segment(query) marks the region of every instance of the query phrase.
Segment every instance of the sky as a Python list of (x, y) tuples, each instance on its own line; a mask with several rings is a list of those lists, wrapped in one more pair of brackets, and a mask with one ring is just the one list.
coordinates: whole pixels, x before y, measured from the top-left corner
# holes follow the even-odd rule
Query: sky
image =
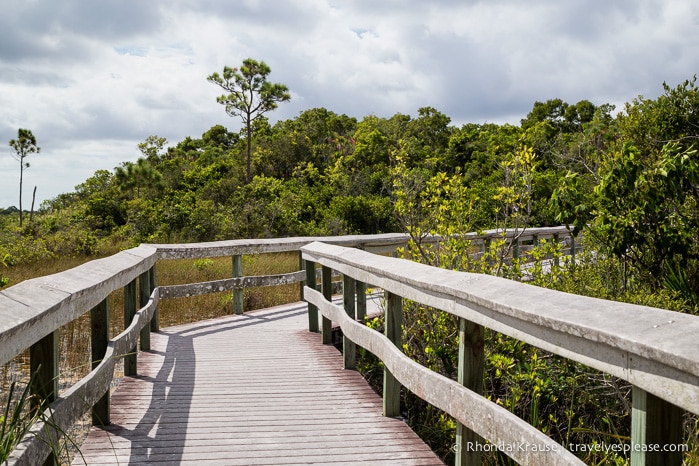
[(699, 3), (694, 0), (344, 0), (0, 0), (0, 208), (18, 204), (20, 166), (7, 145), (21, 127), (32, 130), (42, 151), (25, 159), (32, 165), (25, 171), (23, 206), (29, 209), (33, 187), (37, 186), (37, 203), (72, 190), (99, 169), (112, 170), (124, 161), (135, 161), (140, 155), (137, 145), (151, 135), (165, 137), (171, 147), (189, 135), (195, 139), (217, 123), (237, 132), (241, 127), (240, 120), (229, 117), (215, 99), (223, 92), (205, 78), (227, 66), (239, 66), (246, 57), (264, 61), (272, 68), (268, 80), (287, 85), (293, 98), (268, 115), (271, 122), (294, 118), (305, 110), (319, 107), (361, 119), (368, 115), (387, 117), (400, 113), (416, 116), (418, 108), (430, 106), (452, 118), (452, 125), (493, 122), (519, 124), (537, 101), (559, 98), (572, 104), (586, 98), (596, 104), (611, 103), (619, 110), (639, 95), (654, 99), (662, 93), (662, 82), (675, 86), (699, 72)]

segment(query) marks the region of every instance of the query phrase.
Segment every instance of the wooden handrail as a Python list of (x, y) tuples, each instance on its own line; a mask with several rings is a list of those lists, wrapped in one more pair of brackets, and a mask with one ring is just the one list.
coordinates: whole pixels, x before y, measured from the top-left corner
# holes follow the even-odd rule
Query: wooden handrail
[[(639, 445), (667, 439), (668, 431), (681, 424), (681, 408), (699, 415), (699, 317), (665, 310), (580, 296), (541, 288), (493, 276), (445, 270), (406, 260), (369, 254), (363, 251), (316, 242), (302, 248), (302, 257), (310, 264), (319, 264), (360, 282), (382, 288), (387, 292), (449, 313), (461, 319), (496, 331), (628, 381), (634, 386), (634, 417), (644, 419), (632, 421), (632, 441)], [(531, 427), (519, 426), (493, 404), (488, 409), (475, 405), (474, 394), (455, 389), (455, 382), (446, 383), (441, 376), (424, 368), (418, 369), (403, 356), (399, 357), (395, 347), (360, 329), (338, 308), (308, 287), (305, 292), (309, 305), (320, 310), (324, 318), (336, 320), (354, 343), (364, 346), (381, 358), (389, 370), (420, 397), (440, 408), (487, 440), (495, 444), (514, 440), (518, 435), (535, 437)], [(561, 446), (558, 451), (534, 458), (515, 450), (510, 456), (526, 464), (570, 464), (568, 453)], [(646, 452), (632, 452), (632, 464), (645, 464)], [(504, 418), (517, 432), (507, 432), (502, 423)], [(474, 422), (473, 412), (481, 413)], [(660, 416), (667, 424), (659, 425)]]
[[(142, 245), (56, 274), (32, 279), (0, 291), (0, 364), (4, 364), (30, 347), (41, 349), (35, 352), (55, 362), (59, 356), (49, 349), (56, 346), (56, 330), (92, 310), (93, 318), (106, 319), (107, 312), (97, 312), (111, 292), (124, 288), (128, 289), (127, 304), (134, 312), (134, 319), (126, 324), (126, 330), (98, 351), (103, 357), (95, 363), (96, 367), (84, 378), (58, 397), (46, 412), (58, 430), (37, 424), (32, 432), (56, 435), (91, 407), (106, 401), (100, 418), (108, 424), (108, 389), (113, 376), (114, 360), (127, 356), (134, 372), (136, 368), (135, 352), (140, 335), (142, 347), (148, 345), (149, 329), (157, 329), (157, 303), (161, 299), (229, 290), (238, 290), (250, 286), (272, 286), (306, 281), (306, 273), (301, 271), (276, 276), (258, 277), (238, 277), (210, 282), (162, 287), (154, 287), (154, 265), (159, 260), (232, 256), (248, 254), (300, 251), (302, 247), (317, 242), (357, 248), (376, 253), (392, 252), (409, 242), (408, 234), (381, 234), (332, 237), (305, 237), (274, 239), (234, 240), (207, 243)], [(44, 437), (29, 435), (13, 454), (8, 464), (38, 464), (50, 453)], [(568, 234), (565, 227), (531, 229), (518, 233), (519, 241)], [(512, 237), (513, 232), (491, 231), (467, 234), (472, 241), (483, 241), (498, 237)], [(48, 372), (43, 377), (52, 383), (57, 393), (55, 363), (44, 365), (54, 367), (54, 373)], [(439, 237), (425, 237), (424, 242), (439, 242)], [(141, 289), (139, 293), (135, 287), (138, 279)], [(99, 345), (98, 338), (93, 338), (93, 345)], [(235, 312), (242, 312), (242, 300), (240, 305)], [(148, 304), (143, 303), (150, 294)], [(140, 295), (141, 309), (137, 304)]]

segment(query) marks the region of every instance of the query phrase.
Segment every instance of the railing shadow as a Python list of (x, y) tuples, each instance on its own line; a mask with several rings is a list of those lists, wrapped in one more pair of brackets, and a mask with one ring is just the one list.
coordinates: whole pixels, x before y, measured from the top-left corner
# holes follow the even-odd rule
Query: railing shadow
[[(111, 437), (112, 454), (122, 464), (146, 464), (156, 459), (161, 462), (165, 460), (170, 464), (179, 464), (183, 458), (187, 429), (189, 425), (197, 373), (197, 357), (195, 349), (195, 340), (224, 332), (228, 332), (305, 314), (305, 302), (291, 308), (284, 309), (261, 316), (254, 313), (226, 317), (162, 330), (161, 334), (153, 337), (153, 351), (142, 352), (138, 367), (142, 374), (123, 381), (112, 397), (113, 423), (103, 429)], [(118, 424), (118, 409), (138, 410), (145, 401), (148, 405), (138, 424)], [(167, 344), (161, 341), (166, 338)]]

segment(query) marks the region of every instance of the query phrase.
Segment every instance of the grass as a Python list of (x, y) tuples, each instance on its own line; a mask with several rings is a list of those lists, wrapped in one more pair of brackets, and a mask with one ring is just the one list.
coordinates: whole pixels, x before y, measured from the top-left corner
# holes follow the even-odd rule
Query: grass
[[(59, 391), (64, 390), (89, 373), (91, 369), (91, 338), (90, 313), (86, 312), (81, 317), (62, 327), (59, 332)], [(225, 316), (233, 313), (231, 291), (207, 295), (161, 301), (159, 306), (160, 326), (165, 327)], [(232, 259), (228, 257), (193, 260), (189, 259), (161, 261), (156, 266), (156, 279), (158, 285), (194, 283), (232, 277)], [(243, 257), (243, 271), (246, 276), (279, 274), (297, 271), (299, 267), (298, 253), (260, 254)], [(63, 258), (31, 264), (21, 264), (4, 269), (3, 274), (10, 279), (9, 287), (27, 279), (48, 275), (75, 267), (97, 257), (81, 257), (77, 258)], [(27, 350), (0, 368), (0, 407), (11, 406), (13, 410), (17, 400), (8, 404), (12, 390), (15, 394), (29, 383), (29, 358)], [(244, 311), (250, 311), (300, 300), (299, 283), (275, 287), (244, 289)], [(110, 339), (124, 330), (123, 311), (124, 298), (122, 289), (109, 294), (108, 305), (110, 313)], [(89, 412), (74, 429), (66, 434), (78, 444), (89, 429), (91, 418)], [(72, 454), (63, 451), (59, 463), (69, 465), (71, 456), (78, 452), (72, 448)], [(118, 384), (118, 378), (123, 372), (123, 366), (117, 365), (114, 385)]]

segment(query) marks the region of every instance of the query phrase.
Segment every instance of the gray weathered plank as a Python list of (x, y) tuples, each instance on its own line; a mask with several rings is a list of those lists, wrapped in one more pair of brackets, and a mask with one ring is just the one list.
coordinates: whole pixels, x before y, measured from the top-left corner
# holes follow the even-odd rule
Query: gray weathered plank
[[(342, 355), (333, 347), (320, 344), (316, 335), (307, 331), (306, 304), (280, 307), (247, 314), (163, 329), (161, 333), (152, 335), (152, 352), (139, 355), (139, 377), (123, 379), (112, 398), (112, 425), (104, 429), (93, 428), (81, 449), (87, 464), (194, 463), (242, 465), (259, 464), (389, 464), (443, 464), (436, 456), (401, 420), (382, 417), (380, 399), (357, 372), (342, 370)], [(73, 464), (86, 464), (79, 456)]]

